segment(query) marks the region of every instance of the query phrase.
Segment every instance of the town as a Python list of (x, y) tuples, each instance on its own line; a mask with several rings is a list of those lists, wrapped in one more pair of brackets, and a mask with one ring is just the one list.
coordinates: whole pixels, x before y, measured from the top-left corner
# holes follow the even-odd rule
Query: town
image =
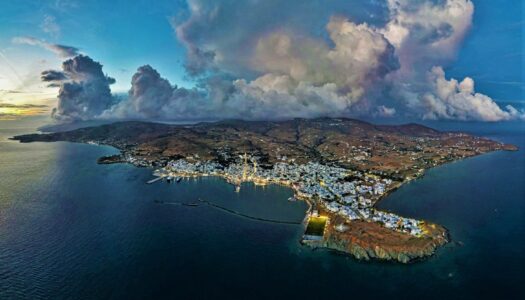
[[(318, 209), (322, 209), (332, 214), (340, 214), (346, 221), (361, 220), (380, 223), (387, 228), (419, 237), (423, 235), (422, 221), (401, 217), (391, 213), (376, 210), (373, 206), (377, 201), (389, 191), (396, 187), (396, 183), (390, 179), (382, 178), (377, 175), (364, 173), (333, 166), (329, 166), (313, 162), (298, 164), (283, 162), (278, 162), (268, 169), (258, 167), (258, 157), (245, 154), (240, 155), (236, 162), (231, 164), (226, 167), (216, 162), (210, 161), (201, 162), (199, 161), (191, 162), (181, 159), (168, 162), (166, 166), (155, 170), (153, 174), (158, 178), (153, 181), (161, 179), (176, 181), (183, 177), (212, 176), (218, 176), (222, 177), (235, 186), (238, 191), (243, 182), (252, 182), (257, 185), (266, 185), (271, 183), (284, 185), (292, 188), (297, 199), (305, 200), (314, 207), (309, 213), (316, 217)], [(338, 230), (344, 230), (344, 224), (338, 224)]]

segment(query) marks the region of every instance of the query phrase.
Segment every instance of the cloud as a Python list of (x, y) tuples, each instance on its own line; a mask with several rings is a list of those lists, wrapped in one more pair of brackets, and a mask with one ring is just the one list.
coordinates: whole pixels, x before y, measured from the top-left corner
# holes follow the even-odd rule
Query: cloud
[(55, 0), (51, 5), (52, 8), (60, 12), (68, 12), (73, 9), (75, 9), (79, 7), (79, 2), (75, 0)]
[(383, 34), (396, 48), (396, 53), (400, 60), (402, 65), (407, 68), (422, 67), (426, 68), (430, 66), (447, 62), (453, 58), (464, 37), (471, 26), (474, 9), (474, 4), (469, 0), (441, 0), (437, 1), (431, 0), (422, 1), (414, 0), (386, 0), (390, 13), (390, 19), (382, 30)]
[(16, 37), (12, 39), (12, 43), (21, 44), (25, 44), (34, 46), (38, 46), (48, 50), (54, 53), (58, 56), (62, 58), (66, 58), (75, 56), (79, 53), (79, 49), (75, 47), (57, 44), (52, 44), (42, 40), (32, 37)]
[(425, 119), (445, 119), (468, 120), (495, 121), (518, 119), (525, 119), (525, 113), (521, 113), (509, 104), (505, 109), (500, 108), (491, 98), (483, 94), (474, 92), (474, 82), (471, 78), (467, 77), (460, 82), (454, 79), (446, 80), (445, 73), (441, 67), (434, 67), (427, 75), (429, 81), (432, 87), (430, 91), (420, 96), (421, 103), (423, 107), (423, 113), (422, 117)]
[(390, 19), (384, 27), (380, 30), (395, 48), (395, 54), (400, 62), (400, 68), (396, 71), (388, 74), (385, 86), (389, 89), (387, 97), (396, 101), (397, 109), (403, 111), (408, 115), (420, 117), (424, 119), (441, 119), (495, 121), (509, 120), (523, 118), (513, 107), (502, 109), (491, 97), (474, 92), (474, 80), (468, 76), (461, 82), (445, 79), (445, 73), (441, 65), (448, 64), (454, 59), (458, 49), (472, 24), (474, 4), (469, 0), (416, 1), (412, 0), (387, 0), (390, 13)]
[(45, 82), (54, 82), (61, 81), (67, 79), (66, 75), (63, 72), (54, 70), (46, 70), (41, 73), (41, 80)]
[(250, 59), (252, 52), (260, 37), (284, 29), (306, 36), (315, 35), (319, 36), (319, 32), (333, 15), (339, 15), (346, 16), (350, 19), (369, 19), (370, 14), (381, 16), (385, 14), (385, 9), (383, 5), (377, 2), (351, 1), (332, 1), (328, 2), (293, 0), (284, 1), (274, 0), (257, 1), (213, 0), (187, 0), (189, 16), (184, 19), (176, 18), (172, 19), (172, 25), (180, 42), (186, 47), (188, 55), (185, 65), (190, 75), (197, 75), (212, 71), (219, 70), (223, 72), (234, 73), (238, 78), (251, 72)]
[(47, 105), (31, 104), (16, 104), (0, 102), (0, 108), (19, 108), (23, 109), (32, 108), (45, 108), (49, 107)]
[(138, 68), (137, 72), (133, 75), (131, 83), (132, 87), (129, 91), (127, 99), (123, 100), (106, 111), (99, 117), (104, 118), (124, 118), (157, 119), (171, 120), (178, 119), (201, 119), (210, 117), (209, 110), (206, 109), (208, 104), (205, 95), (196, 88), (192, 89), (180, 88), (174, 86), (167, 80), (161, 77), (159, 73), (149, 65), (146, 65)]
[(0, 93), (14, 94), (23, 93), (22, 91), (18, 90), (12, 90), (0, 89)]
[[(220, 74), (207, 77), (200, 82), (200, 89), (186, 89), (173, 87), (166, 79), (161, 78), (157, 71), (149, 66), (142, 66), (133, 77), (128, 100), (124, 101), (104, 115), (114, 114), (119, 117), (165, 118), (226, 118), (273, 119), (296, 117), (314, 117), (326, 115), (346, 115), (351, 109), (352, 105), (362, 97), (368, 85), (372, 83), (398, 67), (393, 48), (381, 33), (366, 24), (356, 24), (344, 18), (335, 17), (330, 19), (326, 27), (331, 44), (322, 39), (304, 38), (296, 38), (293, 34), (284, 32), (270, 33), (259, 38), (252, 55), (246, 63), (261, 75), (250, 81), (243, 78), (228, 80)], [(204, 66), (194, 66), (188, 71), (193, 74), (197, 69)], [(191, 59), (195, 53), (189, 53)]]
[(326, 26), (330, 41), (334, 46), (329, 46), (324, 40), (307, 38), (298, 38), (291, 34), (277, 32), (260, 38), (257, 43), (252, 61), (255, 69), (266, 74), (288, 75), (296, 84), (319, 86), (329, 84), (336, 84), (339, 95), (348, 97), (349, 102), (358, 100), (364, 93), (367, 85), (381, 78), (388, 73), (398, 68), (398, 62), (394, 54), (394, 48), (381, 34), (366, 24), (356, 24), (344, 18), (332, 17)]
[(394, 108), (387, 107), (383, 105), (380, 105), (380, 107), (379, 105), (374, 113), (373, 111), (373, 115), (379, 117), (391, 117), (395, 116), (396, 113), (396, 109)]
[(49, 15), (45, 15), (42, 23), (40, 27), (44, 32), (49, 34), (53, 37), (57, 38), (60, 34), (61, 30), (60, 26), (56, 23), (56, 20), (54, 16)]
[(20, 115), (11, 113), (1, 113), (0, 111), (0, 120), (16, 120), (20, 118)]
[[(340, 116), (415, 117), (425, 119), (444, 119), (497, 121), (522, 119), (524, 114), (511, 107), (500, 108), (489, 96), (475, 92), (474, 80), (468, 77), (460, 82), (453, 79), (447, 80), (443, 69), (452, 63), (460, 46), (472, 23), (474, 5), (471, 0), (427, 0), (337, 1), (326, 2), (292, 0), (280, 1), (188, 0), (188, 14), (182, 19), (171, 20), (176, 36), (187, 52), (184, 66), (189, 77), (195, 81), (195, 88), (180, 88), (171, 83), (149, 65), (141, 66), (133, 76), (127, 98), (115, 104), (109, 92), (110, 79), (102, 73), (100, 63), (95, 76), (87, 76), (93, 71), (67, 72), (68, 65), (60, 72), (42, 73), (42, 79), (61, 88), (63, 108), (56, 115), (74, 119), (97, 118), (138, 118), (162, 120), (239, 118), (248, 119), (283, 119), (297, 117)], [(102, 89), (103, 97), (82, 93), (92, 81)], [(99, 104), (96, 109), (86, 109), (89, 100)], [(81, 100), (76, 101), (77, 93)]]
[(35, 104), (28, 103), (22, 104), (16, 104), (12, 103), (0, 102), (0, 120), (15, 120), (21, 117), (26, 116), (31, 116), (44, 114), (49, 112), (47, 105)]
[(84, 55), (79, 55), (62, 63), (62, 71), (48, 70), (43, 72), (41, 77), (43, 81), (51, 83), (59, 87), (58, 102), (57, 107), (53, 109), (52, 116), (57, 120), (66, 122), (92, 119), (97, 117), (103, 112), (111, 107), (116, 102), (110, 91), (110, 85), (116, 81), (112, 78), (107, 76), (103, 73), (101, 64)]
[(471, 26), (474, 8), (474, 4), (469, 0), (428, 0), (424, 1), (412, 0), (386, 0), (390, 15), (389, 19), (383, 27), (379, 30), (395, 48), (395, 54), (400, 62), (400, 69), (389, 76), (392, 82), (404, 84), (417, 82), (422, 77), (434, 66), (448, 64), (453, 60), (466, 34)]
[[(446, 65), (452, 62), (464, 38), (472, 24), (474, 5), (470, 0), (387, 0), (383, 8), (365, 6), (365, 10), (384, 17), (383, 21), (356, 22), (351, 19), (365, 19), (362, 14), (352, 14), (336, 4), (308, 11), (305, 2), (290, 1), (290, 7), (274, 6), (274, 2), (251, 2), (235, 5), (228, 1), (189, 0), (190, 17), (174, 27), (179, 39), (188, 50), (187, 69), (190, 75), (215, 76), (225, 73), (233, 77), (232, 85), (224, 85), (230, 92), (217, 93), (227, 97), (214, 109), (220, 111), (226, 107), (248, 118), (260, 118), (332, 115), (371, 115), (388, 117), (398, 115), (413, 117), (470, 120), (507, 120), (520, 117), (510, 109), (501, 109), (490, 97), (473, 92), (473, 80), (467, 79), (459, 86), (457, 95), (449, 97), (439, 96), (435, 78), (427, 76), (434, 66)], [(323, 16), (329, 20), (325, 26), (326, 34), (314, 32)], [(440, 105), (447, 103), (445, 112), (438, 113)], [(255, 18), (252, 14), (266, 14), (268, 18)], [(346, 1), (334, 1), (334, 3), (349, 3)]]

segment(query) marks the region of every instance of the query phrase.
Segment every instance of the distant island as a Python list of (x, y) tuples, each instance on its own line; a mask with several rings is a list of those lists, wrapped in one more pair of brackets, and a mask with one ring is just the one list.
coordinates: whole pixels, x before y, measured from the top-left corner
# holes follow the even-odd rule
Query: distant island
[(242, 182), (252, 182), (259, 185), (274, 183), (290, 187), (294, 192), (294, 198), (307, 201), (310, 206), (305, 219), (306, 229), (302, 242), (312, 247), (322, 247), (348, 253), (359, 259), (377, 258), (405, 263), (432, 255), (436, 249), (449, 241), (447, 230), (443, 226), (378, 210), (375, 204), (404, 183), (422, 176), (425, 170), (445, 163), (497, 150), (517, 151), (515, 146), (459, 132), (442, 132), (417, 124), (410, 124), (394, 126), (376, 125), (358, 120), (342, 118), (320, 118), (316, 119), (297, 119), (277, 122), (232, 120), (191, 125), (176, 125), (142, 122), (122, 122), (55, 133), (22, 135), (12, 138), (21, 142), (42, 142), (65, 141), (109, 145), (121, 150), (119, 155), (99, 158), (99, 163), (131, 163), (138, 166), (155, 168), (153, 182), (158, 180), (177, 181), (184, 177), (207, 176), (221, 176), (239, 189)]

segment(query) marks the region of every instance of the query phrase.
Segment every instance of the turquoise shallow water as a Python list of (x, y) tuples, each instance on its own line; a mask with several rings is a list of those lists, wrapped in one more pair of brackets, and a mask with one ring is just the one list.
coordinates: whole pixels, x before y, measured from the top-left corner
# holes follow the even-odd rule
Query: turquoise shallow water
[[(99, 156), (116, 152), (113, 148), (69, 143), (44, 143), (22, 144), (6, 140), (8, 136), (34, 131), (34, 122), (0, 122), (0, 299), (109, 299), (158, 298), (316, 298), (325, 297), (462, 299), (497, 298), (517, 299), (524, 295), (525, 247), (525, 152), (497, 152), (453, 163), (430, 170), (423, 179), (407, 184), (380, 203), (380, 207), (406, 215), (428, 219), (446, 226), (457, 243), (449, 244), (430, 259), (410, 265), (376, 262), (362, 262), (328, 251), (313, 251), (298, 244), (303, 226), (261, 222), (231, 214), (210, 206), (161, 205), (154, 201), (193, 203), (199, 197), (250, 216), (300, 222), (307, 207), (303, 202), (287, 202), (291, 190), (278, 186), (260, 187), (245, 185), (238, 194), (220, 178), (206, 178), (173, 184), (144, 184), (151, 176), (151, 170), (124, 165), (96, 165)], [(469, 129), (525, 148), (523, 128), (500, 126), (496, 128), (479, 125)]]

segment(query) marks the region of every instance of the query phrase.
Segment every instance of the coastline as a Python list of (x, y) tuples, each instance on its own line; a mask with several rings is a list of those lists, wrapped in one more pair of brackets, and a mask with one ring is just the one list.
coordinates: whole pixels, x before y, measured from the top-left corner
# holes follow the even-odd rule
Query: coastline
[[(416, 135), (412, 124), (383, 130), (350, 120), (322, 120), (286, 123), (295, 129), (308, 124), (313, 131), (318, 126), (326, 126), (334, 141), (327, 145), (326, 140), (318, 141), (314, 139), (317, 135), (316, 131), (305, 132), (306, 136), (315, 140), (300, 140), (296, 132), (283, 130), (274, 132), (275, 141), (263, 141), (264, 150), (256, 147), (248, 150), (250, 157), (243, 150), (228, 148), (236, 145), (237, 126), (244, 124), (246, 134), (260, 134), (260, 141), (269, 138), (246, 123), (222, 124), (173, 129), (169, 127), (145, 123), (119, 123), (102, 127), (102, 135), (96, 127), (52, 135), (29, 135), (13, 137), (21, 142), (42, 141), (66, 141), (113, 146), (120, 153), (99, 158), (99, 164), (129, 163), (139, 167), (160, 167), (153, 174), (158, 177), (150, 183), (163, 179), (176, 181), (181, 177), (218, 176), (239, 189), (242, 182), (252, 182), (256, 185), (278, 184), (292, 189), (295, 198), (307, 202), (309, 206), (303, 222), (319, 212), (330, 219), (321, 240), (305, 242), (310, 246), (328, 248), (347, 253), (359, 259), (372, 259), (391, 260), (405, 263), (433, 255), (436, 249), (451, 241), (446, 227), (376, 209), (377, 204), (405, 184), (424, 176), (426, 170), (463, 159), (499, 150), (518, 150), (515, 146), (459, 133), (440, 133), (431, 129), (416, 126)], [(285, 134), (291, 132), (296, 139), (291, 157), (279, 154), (287, 140)], [(354, 137), (351, 129), (357, 126), (374, 134), (367, 136), (369, 145), (363, 142), (362, 138)], [(148, 130), (152, 126), (159, 136), (135, 138), (135, 130)], [(346, 148), (337, 143), (338, 138), (357, 139), (359, 145), (350, 147), (346, 142)], [(236, 133), (231, 135), (227, 147), (221, 144), (222, 139), (228, 136), (223, 130), (225, 126)], [(344, 136), (340, 131), (330, 131), (335, 125), (350, 129)], [(391, 142), (375, 143), (375, 133), (387, 138)], [(206, 139), (208, 149), (200, 143), (193, 143), (189, 136), (195, 139)], [(107, 137), (107, 132), (114, 126), (118, 134)], [(309, 153), (311, 142), (318, 149)], [(277, 125), (272, 123), (264, 125), (274, 129)], [(348, 154), (356, 165), (349, 164)]]
[[(448, 230), (443, 226), (423, 221), (429, 232), (421, 237), (414, 237), (408, 234), (388, 229), (376, 222), (361, 220), (348, 221), (337, 214), (329, 211), (317, 200), (301, 196), (293, 182), (274, 181), (267, 183), (255, 180), (245, 180), (241, 182), (232, 177), (221, 174), (208, 174), (182, 173), (173, 174), (182, 178), (192, 178), (213, 176), (221, 178), (227, 183), (233, 186), (239, 185), (243, 182), (250, 182), (258, 185), (277, 184), (292, 190), (296, 199), (307, 202), (308, 206), (302, 224), (304, 228), (314, 207), (318, 210), (320, 215), (328, 216), (330, 220), (335, 220), (328, 223), (322, 241), (306, 241), (302, 239), (300, 243), (312, 248), (324, 248), (348, 254), (359, 260), (369, 260), (374, 259), (392, 261), (406, 264), (432, 256), (438, 248), (450, 242)], [(390, 189), (375, 202), (372, 207), (394, 192), (406, 183), (422, 177), (422, 175), (407, 181), (396, 184), (394, 188)], [(339, 233), (335, 227), (335, 223), (344, 224), (351, 229), (352, 234)], [(365, 237), (360, 237), (355, 233), (362, 231), (366, 233)]]
[[(22, 184), (42, 183), (40, 196), (20, 190), (17, 177), (7, 176), (3, 179), (5, 191), (14, 191), (4, 228), (8, 238), (3, 240), (4, 250), (18, 248), (16, 236), (40, 248), (39, 257), (52, 259), (34, 259), (34, 252), (17, 251), (12, 254), (24, 264), (18, 266), (2, 265), (5, 271), (34, 270), (36, 264), (42, 272), (17, 273), (6, 284), (25, 278), (30, 282), (36, 275), (52, 280), (50, 275), (77, 274), (79, 265), (111, 273), (112, 277), (98, 277), (91, 286), (112, 289), (118, 286), (109, 278), (116, 278), (116, 274), (132, 282), (136, 279), (137, 264), (147, 269), (142, 276), (150, 286), (169, 285), (175, 280), (193, 280), (187, 276), (198, 268), (202, 283), (224, 286), (226, 296), (229, 282), (243, 282), (245, 272), (265, 275), (261, 291), (275, 285), (288, 290), (291, 297), (299, 291), (307, 298), (313, 293), (302, 286), (315, 275), (324, 287), (338, 287), (313, 291), (320, 297), (339, 297), (344, 294), (359, 297), (388, 298), (393, 288), (401, 294), (419, 297), (428, 294), (429, 284), (437, 290), (431, 297), (451, 298), (481, 293), (479, 287), (510, 291), (519, 290), (521, 255), (525, 244), (518, 238), (521, 228), (523, 212), (525, 143), (522, 132), (504, 140), (521, 148), (519, 152), (498, 151), (428, 169), (424, 176), (406, 184), (376, 204), (378, 208), (444, 225), (453, 241), (436, 249), (434, 255), (411, 259), (407, 264), (379, 258), (357, 259), (347, 252), (325, 247), (311, 247), (300, 243), (304, 226), (279, 224), (247, 219), (197, 202), (198, 197), (252, 216), (261, 216), (268, 219), (302, 221), (307, 207), (306, 202), (288, 201), (294, 192), (277, 185), (262, 187), (247, 183), (242, 185), (240, 194), (234, 193), (234, 188), (217, 177), (182, 180), (179, 184), (160, 181), (152, 185), (146, 184), (155, 168), (136, 168), (131, 164), (97, 165), (97, 158), (120, 153), (115, 147), (96, 147), (82, 143), (70, 142), (22, 144), (5, 139), (4, 148), (17, 154), (3, 159), (14, 163), (5, 172), (18, 170), (30, 176)], [(114, 260), (80, 245), (90, 245), (98, 240), (106, 245), (122, 245)], [(220, 272), (238, 276), (217, 282), (216, 272), (204, 272), (211, 262), (220, 264)], [(35, 206), (47, 205), (56, 209), (42, 211), (47, 218), (26, 218), (40, 212), (26, 210)], [(107, 263), (97, 264), (101, 259), (121, 263), (123, 267), (107, 269)], [(62, 257), (71, 257), (75, 263), (56, 266), (53, 262), (64, 261)], [(197, 203), (198, 207), (182, 205), (178, 202)], [(53, 295), (58, 289), (50, 287), (48, 295)], [(294, 278), (293, 291), (287, 278)], [(76, 292), (74, 283), (65, 288)], [(194, 294), (193, 288), (187, 288), (189, 297)], [(68, 244), (63, 243), (64, 234), (68, 234)], [(13, 225), (27, 222), (27, 227)], [(66, 190), (57, 190), (56, 186), (63, 186)], [(134, 247), (138, 242), (145, 247)], [(51, 176), (59, 180), (50, 182)], [(74, 275), (73, 280), (82, 280)]]
[[(405, 264), (418, 262), (435, 255), (437, 250), (452, 241), (450, 234), (446, 227), (439, 224), (429, 223), (423, 220), (428, 226), (435, 226), (433, 235), (431, 239), (427, 239), (426, 242), (415, 246), (399, 245), (386, 245), (382, 242), (372, 242), (358, 239), (354, 237), (346, 237), (340, 234), (335, 230), (333, 221), (328, 227), (326, 231), (329, 234), (321, 241), (309, 241), (299, 240), (300, 243), (313, 249), (321, 248), (339, 252), (349, 255), (358, 260), (362, 260), (366, 261), (373, 260), (390, 261)], [(367, 233), (374, 233), (392, 235), (394, 239), (398, 238), (400, 233), (387, 229), (376, 223), (360, 220), (347, 223), (361, 231), (363, 223), (374, 224), (378, 225), (377, 228), (365, 226)], [(317, 203), (315, 200), (304, 197), (298, 194), (292, 183), (278, 181), (270, 183), (283, 186), (292, 190), (296, 199), (304, 201), (309, 205), (302, 223), (305, 228), (309, 214)], [(144, 166), (131, 163), (124, 159), (124, 153), (119, 149), (111, 145), (97, 144), (98, 145), (114, 147), (120, 153), (117, 154), (99, 158), (98, 164), (129, 163), (137, 167), (145, 167), (153, 169), (151, 166)], [(404, 185), (408, 183), (422, 178), (429, 169), (426, 169), (417, 176), (405, 181), (397, 183), (393, 188), (389, 189), (374, 202), (372, 207), (376, 207), (379, 202), (384, 200)], [(222, 178), (226, 183), (234, 186), (240, 183), (233, 178), (219, 174), (191, 174), (179, 173), (178, 176), (187, 178), (206, 177), (210, 176)], [(489, 153), (496, 152), (495, 150), (488, 152), (466, 157), (432, 167), (431, 169), (447, 164)], [(337, 214), (332, 213), (322, 208), (321, 212), (331, 218), (337, 219)], [(257, 185), (265, 185), (268, 183), (262, 183), (258, 181), (245, 181), (251, 182)], [(499, 151), (516, 151), (516, 149), (504, 149)]]
[[(337, 232), (334, 227), (334, 221), (325, 230), (328, 234), (320, 241), (305, 241), (301, 239), (300, 243), (314, 249), (321, 248), (339, 252), (349, 255), (358, 260), (367, 261), (371, 260), (390, 261), (405, 264), (417, 262), (433, 256), (439, 248), (452, 241), (448, 230), (442, 225), (430, 223), (426, 224), (435, 227), (435, 232), (430, 240), (415, 246), (399, 245), (386, 245), (382, 240), (371, 241), (350, 236), (345, 236)], [(358, 231), (363, 231), (363, 223), (374, 224), (378, 226), (364, 226), (366, 232), (380, 235), (385, 234), (399, 241), (400, 234), (407, 237), (407, 235), (385, 228), (377, 223), (361, 220), (345, 223)], [(97, 160), (98, 164), (128, 163), (138, 167), (143, 167), (154, 169), (150, 166), (129, 162), (125, 157), (125, 152), (114, 145), (101, 143), (83, 143), (100, 146), (109, 146), (120, 152), (116, 154), (101, 157)], [(277, 184), (292, 190), (296, 199), (307, 202), (308, 206), (302, 224), (305, 228), (310, 213), (318, 201), (300, 196), (291, 182), (274, 181), (270, 184)], [(424, 177), (428, 169), (425, 170), (416, 176), (402, 182), (398, 182), (373, 202), (373, 209), (380, 201), (384, 201), (390, 195), (407, 183)], [(220, 174), (191, 174), (179, 173), (178, 176), (187, 178), (212, 176), (221, 178), (227, 183), (234, 186), (240, 183), (231, 177)], [(454, 160), (429, 168), (432, 169), (447, 164), (489, 153), (496, 151), (490, 151)], [(336, 220), (338, 215), (330, 212), (325, 209), (321, 209), (322, 213)], [(265, 185), (269, 183), (246, 180), (257, 185)], [(518, 148), (495, 150), (498, 151), (516, 151)]]

